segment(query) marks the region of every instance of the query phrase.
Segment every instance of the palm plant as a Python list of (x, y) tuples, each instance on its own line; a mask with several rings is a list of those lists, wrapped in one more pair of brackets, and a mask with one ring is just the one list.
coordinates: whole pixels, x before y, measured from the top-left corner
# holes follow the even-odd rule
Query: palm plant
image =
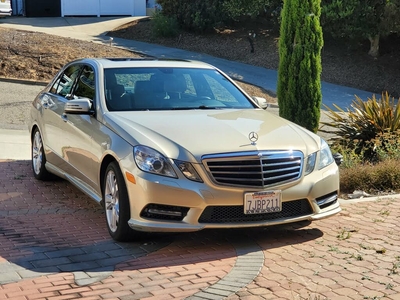
[[(351, 105), (351, 109), (347, 108), (346, 111), (338, 106), (334, 104), (336, 111), (326, 106), (328, 116), (332, 122), (321, 122), (322, 126), (319, 131), (328, 132), (328, 130), (324, 130), (324, 126), (328, 126), (336, 132), (336, 136), (331, 139), (334, 144), (346, 147), (350, 149), (354, 149), (357, 154), (362, 154), (364, 158), (369, 161), (373, 161), (377, 159), (377, 148), (384, 149), (388, 147), (388, 141), (393, 147), (393, 140), (386, 140), (387, 134), (393, 134), (396, 136), (400, 129), (400, 107), (397, 101), (386, 92), (382, 94), (381, 98), (377, 99), (375, 95), (365, 101), (356, 96)], [(395, 145), (399, 144), (396, 138)]]

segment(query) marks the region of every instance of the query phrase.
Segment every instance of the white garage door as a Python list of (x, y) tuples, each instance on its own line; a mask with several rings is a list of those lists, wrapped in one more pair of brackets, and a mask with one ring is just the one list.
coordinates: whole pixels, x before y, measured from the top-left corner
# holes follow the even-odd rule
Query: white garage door
[(92, 15), (99, 16), (99, 0), (87, 0), (83, 1), (79, 0), (62, 0), (62, 6), (61, 4), (62, 12), (62, 16), (76, 16), (85, 15), (89, 16)]
[(133, 15), (133, 1), (119, 0), (100, 0), (100, 15)]
[(114, 16), (118, 15), (129, 16), (142, 16), (146, 15), (146, 0), (79, 0), (62, 0), (62, 16)]

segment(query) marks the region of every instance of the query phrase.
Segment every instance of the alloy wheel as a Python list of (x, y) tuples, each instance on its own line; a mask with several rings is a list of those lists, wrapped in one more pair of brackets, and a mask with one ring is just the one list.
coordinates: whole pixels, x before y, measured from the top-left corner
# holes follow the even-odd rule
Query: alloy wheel
[(105, 206), (107, 222), (109, 227), (110, 231), (114, 232), (118, 229), (119, 221), (119, 192), (117, 180), (115, 174), (111, 169), (106, 175), (105, 194)]

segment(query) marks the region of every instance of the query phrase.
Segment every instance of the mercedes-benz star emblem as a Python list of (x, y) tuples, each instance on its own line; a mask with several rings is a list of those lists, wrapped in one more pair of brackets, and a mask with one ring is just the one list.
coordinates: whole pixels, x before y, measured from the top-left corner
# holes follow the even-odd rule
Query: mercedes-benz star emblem
[(255, 144), (257, 142), (258, 138), (258, 134), (254, 132), (250, 132), (249, 137), (248, 135), (250, 142), (251, 140), (252, 144)]

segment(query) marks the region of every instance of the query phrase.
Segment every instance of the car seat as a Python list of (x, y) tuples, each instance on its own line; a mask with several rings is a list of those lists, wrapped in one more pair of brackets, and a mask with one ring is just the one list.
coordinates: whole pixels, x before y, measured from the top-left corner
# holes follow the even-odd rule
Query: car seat
[(131, 97), (127, 94), (123, 85), (117, 83), (116, 79), (114, 74), (106, 74), (106, 98), (107, 108), (111, 111), (127, 110), (131, 109)]

